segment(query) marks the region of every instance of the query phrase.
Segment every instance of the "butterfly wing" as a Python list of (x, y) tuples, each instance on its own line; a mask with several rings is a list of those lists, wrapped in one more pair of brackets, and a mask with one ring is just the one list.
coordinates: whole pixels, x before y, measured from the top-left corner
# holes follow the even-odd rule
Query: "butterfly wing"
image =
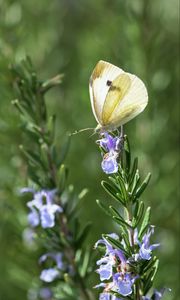
[(131, 80), (129, 76), (125, 73), (122, 73), (113, 80), (108, 91), (103, 107), (102, 114), (102, 121), (104, 125), (108, 124), (110, 120), (113, 113), (119, 105), (129, 90), (131, 85)]
[(97, 64), (94, 69), (90, 78), (89, 88), (90, 94), (91, 104), (93, 113), (97, 121), (97, 122), (103, 126), (103, 116), (102, 112), (106, 97), (111, 86), (111, 84), (116, 77), (124, 72), (123, 70), (107, 62), (100, 60)]
[[(116, 104), (115, 108), (111, 113), (105, 125), (108, 126), (108, 124), (112, 127), (116, 128), (124, 124), (132, 119), (142, 112), (146, 106), (148, 102), (148, 97), (147, 90), (143, 82), (138, 77), (134, 75), (129, 73), (124, 73), (130, 78), (131, 82), (131, 83), (128, 89), (121, 100)], [(103, 110), (103, 114), (105, 115), (105, 113)], [(103, 108), (106, 109), (106, 107)]]

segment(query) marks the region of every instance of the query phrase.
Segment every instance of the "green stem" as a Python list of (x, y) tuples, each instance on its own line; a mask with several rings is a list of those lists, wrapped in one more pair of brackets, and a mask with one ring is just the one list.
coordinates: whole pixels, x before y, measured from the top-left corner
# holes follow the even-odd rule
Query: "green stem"
[[(138, 278), (135, 283), (135, 300), (141, 300), (140, 287), (140, 283)], [(133, 204), (132, 204), (128, 206), (129, 207), (125, 209), (126, 217), (127, 217), (127, 221), (130, 223), (132, 220), (132, 208)], [(129, 235), (129, 239), (131, 247), (133, 248), (135, 246), (134, 239), (134, 229), (129, 228), (128, 231)]]
[(141, 300), (140, 290), (140, 286), (139, 281), (138, 279), (135, 284), (136, 288), (136, 300)]
[[(77, 267), (75, 263), (75, 255), (76, 249), (72, 247), (67, 246), (64, 250), (64, 253), (69, 264), (73, 266), (74, 270), (77, 275), (78, 279), (77, 282), (79, 286), (80, 292), (81, 295), (83, 300), (92, 300), (92, 299), (87, 291), (85, 284), (83, 280), (78, 271)], [(49, 169), (51, 176), (51, 178), (56, 188), (56, 174), (57, 172), (56, 167), (53, 161), (53, 157), (51, 155), (50, 149), (49, 145), (47, 145), (48, 149), (48, 153)], [(68, 227), (68, 224), (66, 215), (63, 213), (62, 215), (61, 213), (60, 223), (61, 231), (63, 234), (65, 238), (72, 235)], [(61, 205), (61, 202), (59, 198), (59, 202)]]
[(91, 296), (89, 294), (84, 283), (84, 282), (80, 276), (79, 279), (79, 284), (82, 297), (82, 299), (87, 300), (93, 300)]

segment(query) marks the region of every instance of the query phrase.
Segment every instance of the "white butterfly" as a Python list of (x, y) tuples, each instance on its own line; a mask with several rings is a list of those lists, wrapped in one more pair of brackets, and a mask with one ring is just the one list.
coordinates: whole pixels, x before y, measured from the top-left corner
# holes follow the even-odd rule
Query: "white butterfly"
[(124, 124), (135, 117), (143, 111), (146, 106), (148, 102), (148, 97), (147, 90), (143, 82), (135, 75), (128, 73), (117, 67), (107, 62), (100, 60), (97, 64), (91, 75), (89, 84), (90, 96), (93, 113), (98, 123), (96, 130), (106, 131), (115, 129)]

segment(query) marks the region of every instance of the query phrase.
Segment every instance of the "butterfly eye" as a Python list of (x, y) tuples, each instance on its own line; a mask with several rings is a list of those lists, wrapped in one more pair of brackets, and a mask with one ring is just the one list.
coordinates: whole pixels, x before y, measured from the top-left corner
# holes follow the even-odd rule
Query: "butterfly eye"
[(113, 81), (107, 80), (106, 84), (108, 85), (106, 86), (111, 86), (112, 82)]

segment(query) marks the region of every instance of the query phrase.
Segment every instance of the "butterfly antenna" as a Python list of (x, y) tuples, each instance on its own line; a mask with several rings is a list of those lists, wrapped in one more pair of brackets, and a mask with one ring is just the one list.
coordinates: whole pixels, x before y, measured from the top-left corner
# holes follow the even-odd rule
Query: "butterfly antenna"
[[(94, 128), (87, 128), (83, 129), (77, 130), (72, 133), (70, 133), (70, 136), (78, 134), (82, 132), (90, 130), (94, 130)], [(93, 132), (93, 134), (94, 134), (94, 133)]]

